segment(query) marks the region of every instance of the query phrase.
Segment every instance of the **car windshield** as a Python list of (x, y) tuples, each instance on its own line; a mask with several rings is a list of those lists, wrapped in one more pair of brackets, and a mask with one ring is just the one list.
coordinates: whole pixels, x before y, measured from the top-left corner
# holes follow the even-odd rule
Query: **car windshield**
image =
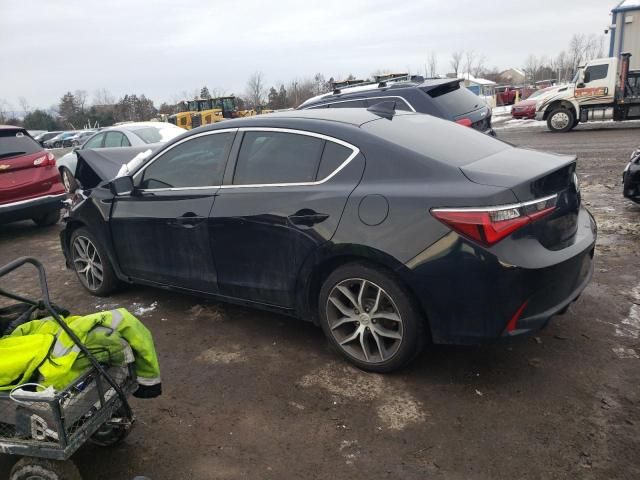
[(22, 131), (10, 130), (4, 131), (0, 129), (0, 158), (5, 158), (13, 156), (35, 153), (42, 150), (42, 147), (29, 136)]
[(437, 106), (446, 114), (454, 118), (478, 109), (483, 106), (482, 100), (467, 89), (460, 87), (460, 82), (452, 82), (437, 86), (427, 92)]
[(169, 141), (170, 140), (185, 132), (184, 130), (167, 124), (163, 124), (157, 127), (153, 126), (144, 127), (131, 130), (132, 132), (146, 143), (149, 144)]

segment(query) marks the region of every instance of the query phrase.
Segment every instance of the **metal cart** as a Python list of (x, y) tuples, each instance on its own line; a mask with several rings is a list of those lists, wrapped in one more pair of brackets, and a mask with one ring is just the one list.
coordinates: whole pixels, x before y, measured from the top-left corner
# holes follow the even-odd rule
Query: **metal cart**
[(131, 365), (119, 367), (101, 365), (93, 354), (79, 339), (63, 320), (61, 314), (62, 310), (50, 302), (44, 266), (38, 260), (24, 256), (0, 268), (0, 278), (26, 264), (31, 264), (37, 269), (41, 291), (41, 299), (35, 300), (0, 289), (0, 297), (8, 298), (19, 303), (0, 309), (0, 319), (9, 317), (14, 326), (36, 316), (53, 317), (72, 340), (91, 366), (88, 371), (62, 391), (47, 393), (26, 384), (18, 390), (0, 392), (0, 453), (22, 456), (11, 471), (10, 480), (81, 480), (80, 473), (69, 458), (87, 441), (103, 446), (112, 446), (123, 440), (133, 426), (134, 416), (126, 397), (137, 389), (135, 373)]

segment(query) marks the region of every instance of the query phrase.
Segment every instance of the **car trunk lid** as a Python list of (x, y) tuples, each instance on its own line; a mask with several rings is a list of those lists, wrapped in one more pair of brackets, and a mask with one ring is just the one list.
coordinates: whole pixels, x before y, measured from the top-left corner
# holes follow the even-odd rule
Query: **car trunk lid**
[(507, 149), (460, 167), (464, 175), (474, 183), (507, 188), (511, 189), (520, 202), (529, 202), (556, 195), (556, 208), (552, 214), (531, 224), (528, 228), (546, 248), (557, 250), (570, 245), (576, 234), (577, 218), (581, 200), (576, 173), (576, 160), (575, 156), (564, 156), (521, 149)]

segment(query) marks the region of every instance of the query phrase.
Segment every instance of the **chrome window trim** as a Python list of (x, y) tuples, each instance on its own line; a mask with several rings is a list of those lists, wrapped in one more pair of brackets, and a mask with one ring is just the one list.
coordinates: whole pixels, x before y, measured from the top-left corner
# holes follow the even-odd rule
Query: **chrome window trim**
[(358, 148), (351, 144), (333, 137), (318, 133), (295, 129), (272, 127), (245, 127), (238, 130), (243, 132), (250, 131), (279, 132), (310, 136), (333, 142), (352, 150), (352, 153), (332, 172), (327, 176), (321, 180), (317, 180), (312, 182), (298, 182), (280, 183), (262, 184), (222, 185), (221, 189), (240, 188), (251, 188), (305, 186), (311, 186), (320, 185), (326, 182), (335, 176), (351, 162), (360, 152)]
[(273, 127), (239, 127), (241, 128), (226, 129), (204, 132), (186, 138), (168, 148), (159, 155), (139, 169), (133, 176), (134, 180), (140, 174), (149, 166), (168, 151), (177, 146), (191, 139), (211, 134), (227, 132), (242, 132), (253, 131), (278, 132), (304, 135), (324, 139), (322, 140), (330, 141), (350, 149), (353, 152), (336, 169), (323, 179), (311, 182), (295, 182), (287, 183), (228, 185), (216, 185), (192, 187), (180, 187), (149, 189), (139, 189), (142, 192), (182, 191), (203, 190), (217, 188), (224, 189), (247, 188), (258, 188), (312, 186), (320, 185), (326, 182), (335, 176), (351, 162), (360, 152), (358, 148), (351, 144), (342, 140), (327, 135), (301, 130), (287, 128)]
[[(391, 96), (374, 97), (370, 97), (354, 98), (346, 100), (335, 101), (304, 107), (303, 110), (312, 109), (317, 109), (328, 106), (333, 104), (351, 102), (361, 100), (396, 99), (400, 99), (410, 108), (412, 112), (416, 112), (415, 108), (404, 98), (400, 96), (396, 96), (390, 95)], [(353, 107), (356, 108), (364, 108), (362, 107)]]
[(458, 208), (454, 207), (448, 208), (433, 208), (432, 211), (437, 212), (494, 212), (512, 209), (522, 208), (531, 205), (548, 201), (557, 198), (559, 194), (555, 194), (529, 201), (505, 205), (482, 207), (462, 207)]

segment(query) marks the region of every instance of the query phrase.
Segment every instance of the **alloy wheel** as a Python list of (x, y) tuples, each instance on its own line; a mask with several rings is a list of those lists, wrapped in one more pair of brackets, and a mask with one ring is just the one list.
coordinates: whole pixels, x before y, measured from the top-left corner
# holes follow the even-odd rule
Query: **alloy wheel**
[(568, 114), (562, 111), (554, 114), (551, 120), (553, 127), (558, 130), (561, 130), (565, 128), (569, 125), (570, 119)]
[(68, 193), (72, 193), (71, 188), (72, 190), (72, 181), (70, 177), (70, 173), (65, 169), (63, 172), (62, 176), (63, 184), (65, 188)]
[(79, 236), (74, 239), (72, 247), (73, 259), (74, 267), (80, 278), (87, 288), (93, 291), (98, 290), (103, 283), (104, 268), (99, 254), (96, 247), (91, 240), (84, 236)]
[(326, 310), (329, 329), (337, 344), (349, 355), (361, 361), (369, 363), (380, 363), (388, 360), (396, 354), (403, 340), (403, 323), (398, 309), (390, 295), (378, 285), (368, 280), (356, 278), (341, 281), (331, 291), (327, 300)]

